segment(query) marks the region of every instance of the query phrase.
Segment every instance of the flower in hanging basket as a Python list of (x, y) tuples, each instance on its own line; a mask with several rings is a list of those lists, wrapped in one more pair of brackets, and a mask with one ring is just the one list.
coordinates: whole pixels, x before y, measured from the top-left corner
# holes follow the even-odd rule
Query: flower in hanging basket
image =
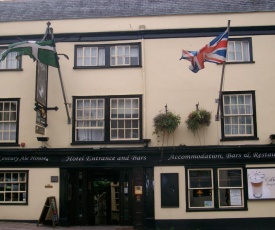
[(169, 111), (165, 113), (161, 113), (154, 117), (153, 121), (154, 125), (153, 124), (154, 128), (155, 128), (153, 133), (158, 135), (167, 133), (169, 134), (174, 132), (175, 130), (179, 125), (181, 121), (181, 119), (180, 115), (176, 115)]
[(205, 126), (207, 127), (210, 125), (211, 121), (211, 113), (209, 112), (204, 109), (198, 109), (196, 110), (191, 112), (188, 116), (188, 117), (185, 122), (187, 125), (188, 130), (192, 131), (193, 133), (197, 131), (201, 128)]

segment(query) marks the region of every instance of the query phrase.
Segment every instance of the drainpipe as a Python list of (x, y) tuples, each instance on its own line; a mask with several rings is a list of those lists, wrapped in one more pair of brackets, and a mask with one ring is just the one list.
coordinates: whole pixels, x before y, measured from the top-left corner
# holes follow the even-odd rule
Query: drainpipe
[[(142, 63), (142, 86), (143, 102), (142, 100), (143, 108), (143, 139), (147, 139), (147, 111), (146, 88), (146, 80), (145, 55), (145, 47), (144, 38), (144, 34), (145, 33), (141, 32), (141, 45)], [(142, 31), (143, 30), (145, 30), (146, 26), (144, 25), (139, 25), (139, 29)]]

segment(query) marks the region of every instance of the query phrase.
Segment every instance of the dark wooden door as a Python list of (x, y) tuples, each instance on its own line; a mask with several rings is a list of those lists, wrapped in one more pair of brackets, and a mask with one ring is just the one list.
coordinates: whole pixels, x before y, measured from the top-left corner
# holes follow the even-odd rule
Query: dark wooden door
[(133, 190), (132, 179), (133, 177), (132, 170), (126, 169), (124, 169), (120, 171), (120, 179), (119, 183), (120, 187), (120, 196), (119, 194), (120, 200), (120, 225), (127, 226), (129, 226), (133, 224)]
[(88, 215), (87, 209), (88, 205), (87, 204), (88, 201), (87, 196), (88, 192), (87, 173), (85, 170), (70, 170), (68, 174), (68, 217), (70, 225), (86, 225), (87, 223), (87, 213)]

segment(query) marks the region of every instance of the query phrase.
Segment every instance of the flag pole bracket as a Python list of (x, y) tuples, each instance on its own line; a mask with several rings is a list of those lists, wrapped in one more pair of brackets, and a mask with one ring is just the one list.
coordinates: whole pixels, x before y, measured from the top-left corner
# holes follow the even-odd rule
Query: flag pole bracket
[(56, 105), (55, 107), (47, 107), (44, 109), (49, 110), (53, 110), (57, 111), (59, 109)]

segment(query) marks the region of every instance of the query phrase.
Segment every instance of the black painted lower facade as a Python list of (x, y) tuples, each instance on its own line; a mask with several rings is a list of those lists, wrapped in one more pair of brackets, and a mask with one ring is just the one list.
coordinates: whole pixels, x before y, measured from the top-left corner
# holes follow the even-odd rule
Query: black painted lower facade
[[(68, 226), (75, 225), (113, 225), (132, 226), (136, 229), (186, 229), (190, 230), (197, 229), (238, 229), (242, 230), (247, 229), (273, 229), (275, 225), (275, 218), (269, 216), (260, 218), (256, 217), (238, 218), (238, 216), (227, 218), (184, 218), (184, 213), (194, 211), (198, 213), (217, 213), (226, 210), (212, 209), (199, 209), (193, 210), (188, 207), (179, 207), (179, 211), (183, 214), (183, 218), (175, 219), (158, 219), (155, 203), (160, 203), (155, 196), (156, 190), (161, 191), (160, 187), (155, 187), (155, 178), (160, 175), (154, 175), (154, 169), (161, 167), (205, 168), (214, 167), (244, 167), (248, 164), (255, 165), (275, 164), (275, 145), (248, 145), (244, 146), (208, 146), (190, 147), (186, 146), (157, 148), (153, 147), (110, 149), (106, 148), (100, 149), (77, 148), (61, 149), (0, 149), (0, 170), (2, 171), (8, 168), (48, 168), (52, 167), (59, 168), (60, 185), (59, 208), (60, 225)], [(105, 198), (105, 209), (104, 218), (100, 218), (100, 206), (99, 199), (102, 194)], [(112, 197), (116, 192), (117, 208), (114, 208), (114, 201)], [(246, 203), (248, 196), (248, 189), (246, 186), (244, 198)], [(107, 190), (102, 184), (107, 183), (113, 188)], [(169, 213), (169, 207), (161, 207), (164, 211)], [(242, 211), (248, 213), (249, 207), (245, 206)], [(270, 202), (274, 202), (271, 198)]]
[(156, 220), (156, 228), (163, 230), (192, 230), (233, 230), (231, 229), (238, 230), (273, 230), (275, 225), (275, 218), (268, 217), (270, 218), (245, 218), (211, 219), (200, 219), (196, 220), (192, 219), (184, 220)]

